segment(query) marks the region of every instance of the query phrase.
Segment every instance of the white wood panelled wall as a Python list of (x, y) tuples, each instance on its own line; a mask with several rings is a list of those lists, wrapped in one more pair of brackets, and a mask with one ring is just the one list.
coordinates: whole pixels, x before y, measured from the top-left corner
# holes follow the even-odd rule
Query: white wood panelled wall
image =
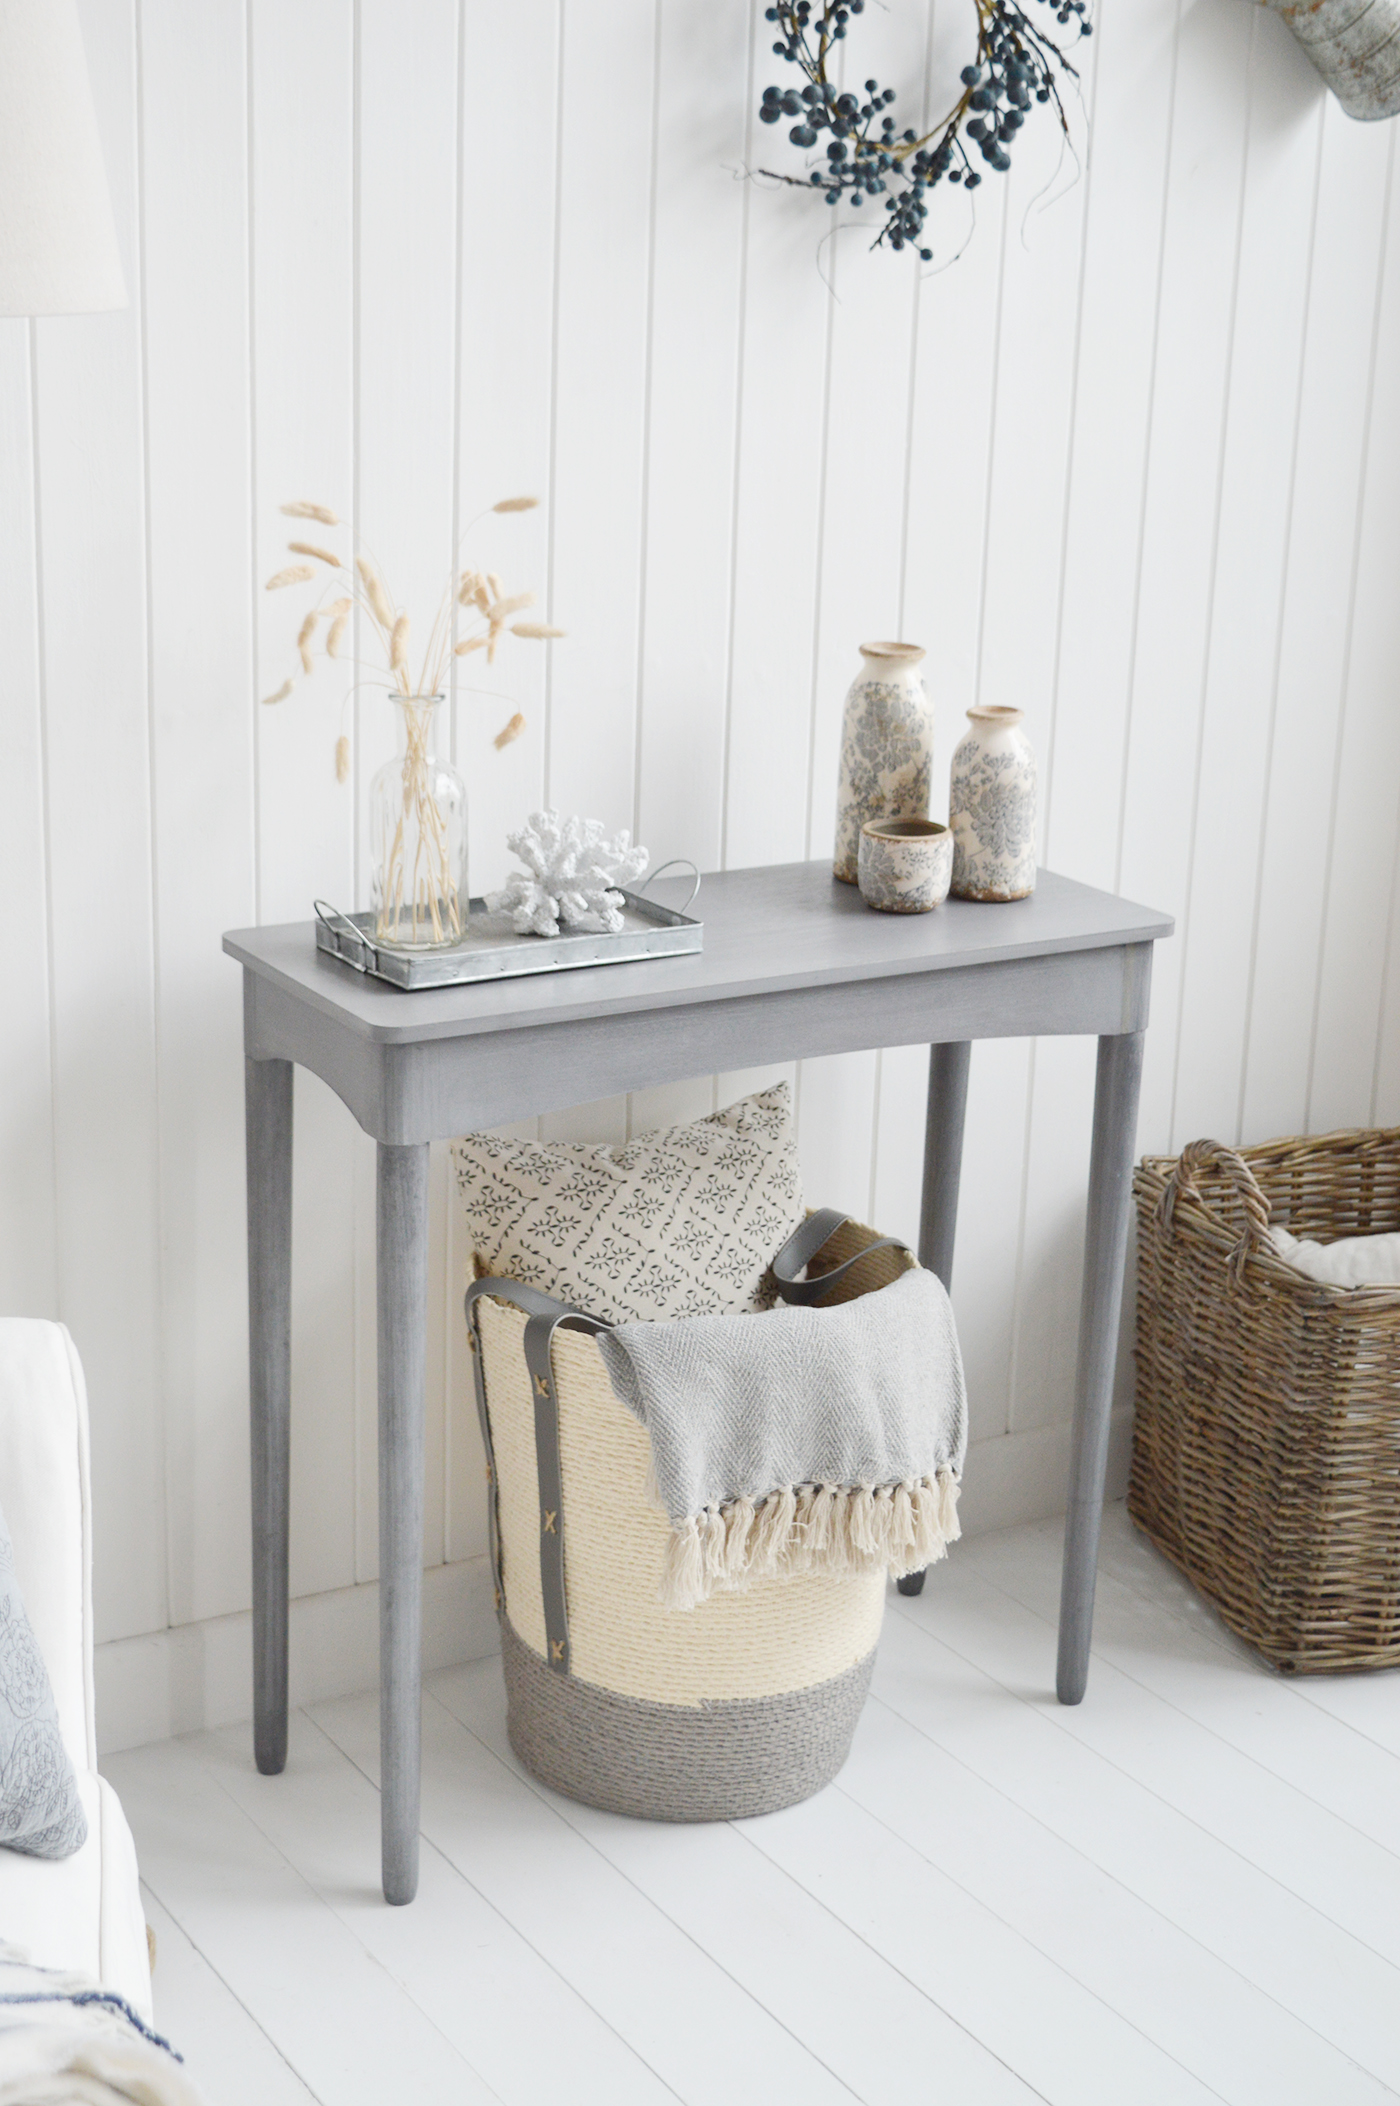
[[(1158, 964), (1141, 1145), (1400, 1118), (1400, 967), (1392, 963), (1400, 751), (1400, 267), (1393, 126), (1346, 121), (1277, 20), (1242, 0), (1101, 0), (1083, 81), (1092, 152), (1078, 181), (1046, 123), (1029, 126), (1010, 179), (986, 184), (962, 259), (925, 276), (828, 225), (812, 199), (744, 180), (745, 167), (790, 152), (751, 117), (775, 62), (760, 4), (721, 0), (81, 0), (130, 293), (125, 314), (0, 325), (0, 604), (5, 642), (0, 860), (8, 906), (0, 1029), (0, 1307), (69, 1322), (92, 1386), (99, 1627), (117, 1739), (246, 1701), (208, 1691), (208, 1660), (247, 1649), (246, 1379), (239, 985), (219, 931), (366, 894), (365, 788), (391, 737), (382, 701), (342, 696), (325, 671), (275, 711), (258, 706), (288, 670), (296, 611), (259, 589), (287, 538), (279, 500), (315, 497), (358, 524), (407, 601), (431, 604), (458, 530), (499, 495), (539, 492), (539, 512), (490, 522), (470, 545), (570, 631), (549, 659), (523, 643), (452, 706), (455, 750), (473, 785), (473, 883), (499, 879), (505, 828), (543, 798), (633, 827), (657, 854), (730, 867), (827, 851), (839, 709), (861, 637), (897, 633), (928, 645), (940, 778), (971, 699), (1021, 704), (1042, 759), (1044, 859), (1180, 917)], [(956, 1288), (976, 1419), (968, 1511), (986, 1522), (1053, 1509), (1062, 1495), (1093, 1050), (1046, 1041), (987, 1045), (974, 1058)], [(372, 1149), (322, 1085), (297, 1077), (293, 1584), (324, 1647), (375, 1575)], [(795, 1081), (809, 1192), (907, 1234), (914, 1225), (925, 1057), (914, 1049), (806, 1063)], [(458, 1649), (482, 1527), (479, 1462), (463, 1389), (445, 1162), (436, 1161), (427, 1563), (444, 1566), (439, 1654)], [(967, 0), (894, 0), (862, 18), (852, 60), (900, 89), (902, 109), (938, 103), (970, 43)], [(703, 1109), (751, 1080), (740, 1076), (586, 1110), (547, 1128), (605, 1137)], [(939, 204), (940, 253), (958, 248), (965, 198)], [(337, 786), (330, 751), (340, 729), (354, 737), (353, 782)], [(489, 740), (517, 705), (530, 729), (501, 756)], [(178, 1626), (196, 1695), (169, 1697)]]

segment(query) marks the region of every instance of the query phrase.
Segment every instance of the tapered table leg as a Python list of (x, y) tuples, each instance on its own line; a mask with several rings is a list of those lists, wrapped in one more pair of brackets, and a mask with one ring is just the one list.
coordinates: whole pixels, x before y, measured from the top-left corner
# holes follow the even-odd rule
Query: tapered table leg
[(920, 1264), (935, 1273), (948, 1291), (951, 1284), (971, 1046), (967, 1040), (931, 1046), (919, 1245)]
[(285, 1767), (287, 1747), (290, 1374), (290, 1309), (293, 1071), (289, 1060), (247, 1058), (245, 1070), (250, 1369), (255, 1760), (262, 1774), (277, 1774)]
[(381, 1808), (383, 1892), (388, 1903), (405, 1904), (415, 1897), (418, 1881), (421, 1731), (421, 1638), (429, 1148), (425, 1145), (398, 1146), (380, 1143), (377, 1152), (377, 1287), (379, 1440)]
[(1099, 1038), (1074, 1420), (1059, 1625), (1057, 1693), (1062, 1704), (1076, 1704), (1083, 1698), (1087, 1680), (1098, 1551), (1123, 1284), (1144, 1036), (1139, 1032)]
[[(919, 1244), (919, 1261), (950, 1290), (951, 1284), (971, 1046), (967, 1040), (931, 1046)], [(900, 1593), (909, 1597), (922, 1592), (926, 1573), (921, 1571), (902, 1576), (896, 1583)]]

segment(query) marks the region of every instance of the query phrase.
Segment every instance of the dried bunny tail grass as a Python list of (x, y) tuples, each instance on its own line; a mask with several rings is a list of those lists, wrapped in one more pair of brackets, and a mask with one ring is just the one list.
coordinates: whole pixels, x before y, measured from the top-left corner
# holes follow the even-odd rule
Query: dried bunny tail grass
[(538, 498), (531, 496), (517, 496), (499, 501), (491, 508), (496, 514), (522, 512), (536, 507), (539, 502)]
[(314, 669), (309, 647), (318, 619), (318, 613), (314, 610), (306, 616), (298, 635), (297, 646), (304, 671), (309, 674)]
[(409, 629), (409, 616), (405, 613), (399, 615), (392, 625), (390, 641), (390, 669), (396, 671), (400, 670), (405, 666), (407, 659), (407, 644)]
[(370, 564), (362, 557), (357, 557), (356, 565), (373, 613), (386, 630), (392, 630), (394, 619), (380, 580)]
[(503, 595), (503, 585), (498, 575), (492, 572), (486, 572), (486, 583), (493, 601), (499, 601)]
[(526, 719), (522, 713), (516, 712), (496, 736), (493, 742), (496, 750), (500, 751), (520, 737), (526, 727)]
[(491, 609), (491, 619), (495, 622), (501, 622), (509, 615), (535, 605), (535, 596), (533, 592), (525, 592), (506, 599), (497, 599)]
[(284, 516), (316, 520), (324, 525), (334, 526), (340, 523), (337, 515), (329, 507), (306, 501), (295, 501), (282, 504), (280, 510)]
[(288, 545), (290, 551), (297, 554), (314, 558), (332, 567), (341, 568), (341, 560), (338, 555), (318, 545), (300, 541), (291, 541)]
[(324, 610), (329, 618), (333, 618), (348, 615), (352, 605), (352, 599), (348, 596), (343, 596), (334, 601)]
[(266, 581), (265, 589), (269, 591), (311, 580), (314, 575), (312, 568), (306, 564), (297, 564), (286, 568), (276, 573)]
[(482, 582), (477, 572), (468, 568), (461, 575), (457, 597), (460, 604), (466, 605), (472, 602)]
[(346, 613), (340, 613), (331, 621), (326, 640), (326, 651), (329, 658), (334, 659), (338, 658), (340, 645), (346, 626), (348, 617)]
[(478, 576), (475, 581), (471, 597), (473, 602), (483, 614), (489, 615), (491, 611), (491, 596), (488, 591), (486, 582)]
[(335, 750), (335, 774), (338, 783), (344, 783), (348, 778), (350, 770), (350, 742), (348, 736), (342, 734), (337, 740)]
[(566, 636), (567, 632), (560, 628), (541, 623), (521, 622), (513, 624), (511, 633), (519, 637), (534, 640), (548, 640)]
[(289, 677), (277, 692), (262, 698), (265, 706), (276, 705), (287, 699), (293, 692), (293, 680)]
[(488, 639), (483, 635), (478, 635), (458, 643), (454, 648), (454, 655), (463, 656), (486, 647)]

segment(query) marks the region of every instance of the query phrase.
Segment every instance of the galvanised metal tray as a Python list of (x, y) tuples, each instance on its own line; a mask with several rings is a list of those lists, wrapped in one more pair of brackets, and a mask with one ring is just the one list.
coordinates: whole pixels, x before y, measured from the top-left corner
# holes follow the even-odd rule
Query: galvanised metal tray
[[(373, 913), (346, 915), (322, 901), (316, 901), (316, 946), (356, 970), (407, 990), (443, 987), (702, 951), (703, 923), (686, 912), (669, 909), (639, 893), (620, 888), (624, 929), (609, 933), (563, 932), (556, 937), (517, 936), (507, 914), (491, 912), (482, 896), (469, 900), (468, 930), (464, 942), (438, 950), (408, 951), (373, 941)], [(692, 904), (699, 886), (698, 874), (686, 908)]]

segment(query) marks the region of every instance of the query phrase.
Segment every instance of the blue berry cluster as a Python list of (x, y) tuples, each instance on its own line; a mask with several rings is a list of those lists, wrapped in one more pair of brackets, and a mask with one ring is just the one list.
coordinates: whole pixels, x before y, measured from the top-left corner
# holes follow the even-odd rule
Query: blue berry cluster
[[(974, 153), (994, 172), (1010, 169), (1010, 150), (1033, 104), (1053, 104), (1062, 127), (1066, 122), (1056, 76), (1076, 73), (1063, 51), (1013, 0), (977, 0), (978, 40), (975, 62), (961, 70), (962, 92), (952, 110), (925, 136), (899, 128), (890, 110), (896, 91), (868, 78), (862, 95), (838, 90), (827, 74), (835, 46), (845, 38), (851, 17), (863, 13), (866, 0), (794, 0), (765, 8), (765, 19), (779, 27), (773, 52), (796, 66), (805, 79), (802, 87), (765, 87), (758, 115), (767, 125), (793, 119), (787, 136), (797, 148), (812, 149), (826, 132), (825, 165), (812, 168), (806, 180), (832, 207), (844, 200), (856, 208), (882, 198), (885, 217), (874, 239), (898, 251), (910, 246), (927, 263), (933, 252), (922, 244), (930, 191), (942, 180), (974, 191), (984, 177), (971, 158)], [(1087, 0), (1036, 0), (1062, 25), (1074, 24), (1080, 37), (1091, 35)]]

